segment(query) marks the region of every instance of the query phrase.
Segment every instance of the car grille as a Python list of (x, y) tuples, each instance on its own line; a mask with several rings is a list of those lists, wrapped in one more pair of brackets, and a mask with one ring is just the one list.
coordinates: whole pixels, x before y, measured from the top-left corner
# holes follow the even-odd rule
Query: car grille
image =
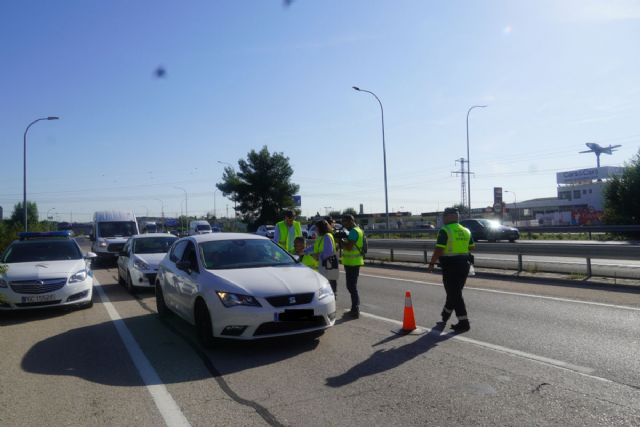
[(307, 304), (311, 302), (315, 293), (304, 293), (302, 294), (294, 294), (277, 296), (267, 297), (267, 301), (273, 306), (276, 307), (291, 306), (296, 305)]
[(145, 274), (145, 276), (150, 284), (155, 285), (156, 273), (148, 273), (150, 274)]
[(119, 253), (123, 248), (125, 244), (126, 243), (111, 243), (113, 244), (109, 244), (106, 251)]
[(261, 324), (254, 333), (254, 336), (268, 335), (292, 332), (307, 329), (315, 328), (325, 326), (327, 325), (323, 317), (321, 316), (315, 316), (309, 320), (277, 322), (269, 322)]
[(54, 301), (39, 302), (27, 303), (16, 303), (15, 305), (18, 307), (36, 307), (43, 306), (56, 305), (61, 303), (61, 300), (56, 300)]
[(20, 294), (40, 294), (52, 292), (61, 289), (66, 283), (68, 279), (62, 278), (60, 279), (34, 280), (26, 281), (14, 281), (10, 283), (10, 286), (13, 291)]

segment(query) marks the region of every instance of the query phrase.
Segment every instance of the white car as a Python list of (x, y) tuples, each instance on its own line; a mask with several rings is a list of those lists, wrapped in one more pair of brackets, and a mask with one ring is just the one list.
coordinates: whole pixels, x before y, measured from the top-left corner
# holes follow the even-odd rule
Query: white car
[(273, 238), (274, 236), (275, 230), (275, 226), (273, 225), (263, 225), (259, 226), (255, 233), (256, 234), (262, 236), (268, 237), (269, 238)]
[(20, 239), (11, 243), (0, 258), (1, 271), (0, 276), (0, 310), (16, 310), (36, 308), (47, 306), (59, 306), (74, 305), (88, 308), (92, 306), (93, 284), (94, 280), (89, 261), (97, 255), (89, 251), (85, 256), (76, 241), (71, 239), (68, 231), (44, 233), (20, 233)]
[(186, 237), (176, 242), (160, 264), (156, 281), (156, 301), (159, 315), (164, 316), (172, 311), (196, 327), (198, 338), (204, 346), (211, 347), (216, 337), (243, 340), (321, 331), (335, 324), (336, 304), (330, 284), (323, 276), (299, 263), (289, 254), (267, 238), (250, 234), (230, 233), (217, 233)]
[(118, 274), (118, 282), (126, 286), (130, 293), (135, 293), (138, 288), (147, 288), (155, 286), (155, 280), (159, 263), (164, 257), (170, 247), (178, 238), (170, 233), (152, 233), (133, 236), (126, 242), (124, 247), (119, 254), (117, 262)]

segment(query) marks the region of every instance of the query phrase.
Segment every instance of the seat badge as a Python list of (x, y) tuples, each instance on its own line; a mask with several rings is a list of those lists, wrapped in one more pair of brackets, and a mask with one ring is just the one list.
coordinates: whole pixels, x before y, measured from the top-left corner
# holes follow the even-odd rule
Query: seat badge
[(289, 304), (292, 305), (296, 304), (296, 300), (295, 296), (291, 296), (290, 298), (289, 296)]

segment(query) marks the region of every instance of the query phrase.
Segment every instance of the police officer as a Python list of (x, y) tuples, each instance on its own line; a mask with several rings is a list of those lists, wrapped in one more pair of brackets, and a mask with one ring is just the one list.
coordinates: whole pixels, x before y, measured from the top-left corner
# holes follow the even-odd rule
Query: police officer
[(446, 293), (446, 301), (441, 316), (444, 323), (448, 321), (454, 309), (459, 323), (450, 326), (455, 332), (465, 332), (471, 329), (462, 293), (470, 268), (470, 250), (474, 248), (474, 242), (470, 231), (459, 223), (459, 213), (457, 208), (445, 208), (443, 220), (445, 225), (439, 231), (435, 250), (427, 271), (432, 272), (436, 262), (440, 262), (442, 269), (443, 282)]
[(364, 243), (364, 232), (355, 223), (353, 215), (344, 215), (342, 218), (342, 223), (345, 229), (349, 231), (347, 238), (342, 241), (343, 248), (342, 255), (342, 262), (344, 266), (346, 278), (346, 285), (351, 297), (351, 309), (348, 316), (355, 318), (359, 318), (359, 307), (360, 303), (359, 294), (357, 288), (357, 284), (360, 268), (364, 263), (363, 249)]
[(302, 236), (301, 222), (295, 221), (295, 214), (291, 209), (284, 212), (284, 220), (277, 223), (275, 227), (273, 241), (279, 245), (284, 249), (291, 253), (295, 253), (294, 244), (295, 238)]

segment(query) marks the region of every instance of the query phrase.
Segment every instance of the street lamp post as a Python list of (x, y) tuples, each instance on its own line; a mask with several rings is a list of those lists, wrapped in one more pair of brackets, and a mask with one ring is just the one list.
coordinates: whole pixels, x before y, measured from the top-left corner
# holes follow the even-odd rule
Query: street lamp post
[[(181, 190), (184, 192), (185, 196), (185, 216), (188, 221), (188, 195), (186, 189), (185, 189), (181, 187), (175, 187), (173, 188)], [(183, 233), (185, 230), (184, 225), (183, 227)]]
[(517, 209), (517, 197), (515, 192), (513, 191), (508, 190), (504, 190), (505, 193), (510, 193), (514, 195), (514, 204), (515, 216), (514, 214), (515, 222), (516, 227), (518, 224), (519, 213)]
[(376, 94), (372, 92), (367, 90), (361, 89), (359, 87), (353, 86), (353, 89), (357, 91), (369, 93), (375, 97), (379, 104), (381, 109), (382, 136), (383, 154), (384, 175), (385, 203), (385, 208), (386, 222), (387, 232), (390, 228), (390, 223), (388, 205), (387, 175), (386, 154), (385, 136), (384, 119), (384, 113), (383, 106), (380, 100)]
[(28, 221), (27, 210), (27, 199), (26, 192), (27, 186), (26, 173), (27, 167), (26, 158), (27, 136), (30, 127), (36, 123), (40, 121), (47, 120), (58, 120), (60, 117), (52, 116), (48, 116), (50, 117), (40, 118), (35, 120), (28, 125), (25, 130), (23, 140), (23, 211), (24, 227), (24, 231), (27, 232), (28, 230), (28, 226), (27, 219)]
[(214, 213), (213, 215), (216, 219), (217, 221), (217, 216), (216, 199), (216, 194), (218, 191), (218, 189), (216, 188), (213, 193), (214, 197)]
[(472, 110), (476, 108), (486, 108), (488, 105), (474, 105), (469, 108), (467, 113), (466, 122), (466, 126), (467, 158), (467, 180), (468, 202), (468, 210), (469, 218), (471, 218), (471, 191), (470, 180), (471, 172), (470, 161), (469, 138), (469, 115)]
[(51, 221), (53, 218), (54, 217), (49, 215), (49, 214), (51, 211), (57, 209), (54, 207), (48, 210), (46, 214), (47, 221), (49, 222), (49, 231), (53, 231), (51, 230), (52, 226)]

